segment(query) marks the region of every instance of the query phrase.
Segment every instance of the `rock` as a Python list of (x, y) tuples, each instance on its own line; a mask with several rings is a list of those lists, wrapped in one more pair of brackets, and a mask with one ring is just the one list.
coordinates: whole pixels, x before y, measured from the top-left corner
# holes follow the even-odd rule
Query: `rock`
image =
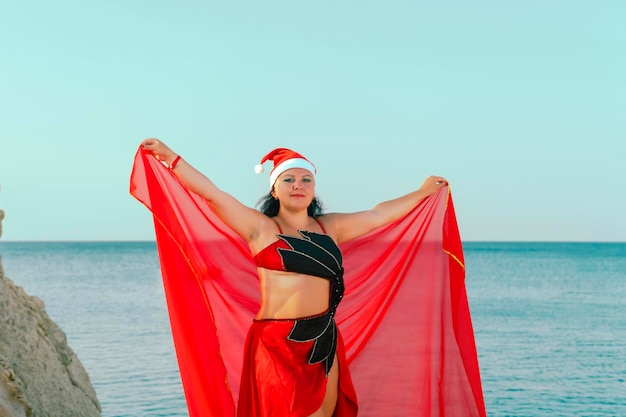
[[(88, 375), (76, 355), (68, 345), (65, 334), (47, 315), (43, 301), (36, 297), (31, 296), (5, 276), (0, 262), (0, 417), (85, 417), (101, 415), (101, 407)], [(0, 233), (2, 218), (4, 214), (0, 209)]]

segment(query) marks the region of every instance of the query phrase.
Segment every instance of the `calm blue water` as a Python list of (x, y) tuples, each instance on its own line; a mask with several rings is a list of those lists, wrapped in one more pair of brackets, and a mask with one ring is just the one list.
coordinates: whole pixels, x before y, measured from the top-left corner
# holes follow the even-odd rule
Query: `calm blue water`
[[(470, 243), (465, 244), (467, 287), (478, 349), (486, 405), (489, 416), (626, 416), (626, 244), (554, 243)], [(103, 416), (187, 416), (186, 408), (172, 343), (154, 242), (83, 242), (79, 243), (45, 242), (0, 242), (0, 253), (5, 274), (29, 293), (44, 300), (49, 314), (66, 332), (70, 346), (75, 350), (89, 373), (103, 407)]]

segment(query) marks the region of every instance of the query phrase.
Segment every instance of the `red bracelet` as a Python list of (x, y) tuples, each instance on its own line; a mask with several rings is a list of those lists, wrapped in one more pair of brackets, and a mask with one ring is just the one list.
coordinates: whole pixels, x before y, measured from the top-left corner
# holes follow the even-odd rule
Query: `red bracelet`
[(181, 158), (181, 156), (179, 155), (177, 155), (173, 162), (170, 164), (169, 169), (172, 170), (174, 169)]

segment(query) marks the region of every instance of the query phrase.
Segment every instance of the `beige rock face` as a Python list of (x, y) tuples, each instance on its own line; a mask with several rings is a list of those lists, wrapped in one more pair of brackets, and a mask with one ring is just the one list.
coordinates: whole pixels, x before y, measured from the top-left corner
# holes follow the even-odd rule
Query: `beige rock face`
[[(101, 407), (85, 370), (75, 354), (68, 345), (65, 334), (47, 315), (43, 301), (27, 293), (5, 276), (0, 263), (0, 417), (88, 417), (101, 415)], [(0, 210), (0, 235), (2, 219), (5, 214)]]

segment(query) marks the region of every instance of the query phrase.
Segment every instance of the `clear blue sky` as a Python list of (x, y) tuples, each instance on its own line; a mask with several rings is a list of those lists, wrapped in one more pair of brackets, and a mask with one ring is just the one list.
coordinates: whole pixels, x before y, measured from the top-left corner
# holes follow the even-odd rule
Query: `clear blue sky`
[(458, 1), (436, 2), (402, 1), (270, 1), (260, 2), (59, 0), (4, 2), (0, 8), (0, 208), (6, 211), (3, 240), (150, 240), (154, 237), (150, 213), (128, 194), (128, 179), (137, 145), (143, 137), (159, 137), (223, 188), (250, 206), (268, 189), (267, 175), (255, 175), (252, 168), (267, 151), (278, 146), (294, 148), (318, 165), (318, 193), (330, 211), (356, 211), (418, 188), (427, 174), (445, 175), (450, 181), (463, 240), (626, 241), (626, 4), (623, 0), (581, 1)]

